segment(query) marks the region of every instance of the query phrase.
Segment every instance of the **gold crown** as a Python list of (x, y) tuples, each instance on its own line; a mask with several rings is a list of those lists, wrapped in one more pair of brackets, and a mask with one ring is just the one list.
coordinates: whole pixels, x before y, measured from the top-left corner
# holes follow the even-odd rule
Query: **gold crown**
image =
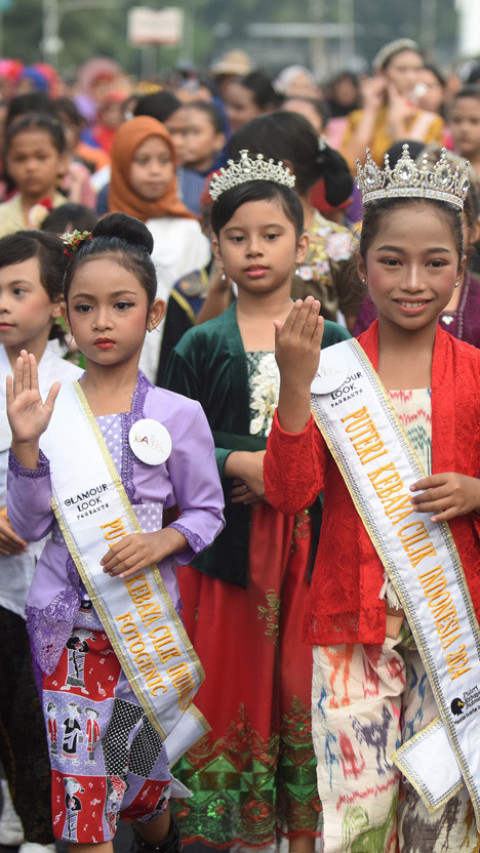
[(251, 181), (264, 180), (276, 183), (291, 188), (295, 186), (295, 177), (288, 168), (283, 166), (282, 160), (277, 163), (271, 158), (267, 161), (262, 154), (257, 154), (254, 160), (250, 157), (248, 150), (241, 150), (239, 161), (228, 160), (228, 168), (222, 168), (211, 178), (209, 191), (211, 198), (215, 201), (226, 191), (238, 185)]
[(388, 155), (384, 156), (384, 170), (381, 170), (371, 157), (368, 148), (366, 161), (364, 167), (357, 160), (357, 185), (361, 192), (364, 205), (380, 199), (401, 198), (428, 198), (447, 202), (462, 210), (469, 187), (469, 163), (460, 169), (459, 165), (454, 169), (449, 162), (446, 149), (442, 148), (439, 159), (432, 167), (429, 163), (427, 156), (423, 157), (419, 166), (410, 156), (408, 144), (404, 144), (402, 151), (402, 155), (393, 169), (390, 167)]

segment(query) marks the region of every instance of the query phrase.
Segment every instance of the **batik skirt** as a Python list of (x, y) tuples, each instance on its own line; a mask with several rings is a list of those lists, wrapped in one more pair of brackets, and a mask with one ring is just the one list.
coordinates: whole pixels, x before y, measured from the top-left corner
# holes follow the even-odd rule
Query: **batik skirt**
[(120, 817), (125, 820), (149, 820), (162, 814), (167, 807), (170, 787), (170, 775), (166, 753), (160, 735), (150, 722), (130, 686), (95, 612), (80, 611), (78, 621), (53, 673), (43, 677), (42, 702), (46, 726), (51, 767), (53, 829), (56, 838), (75, 843), (98, 843), (111, 840), (115, 834)]
[(193, 792), (192, 799), (174, 800), (171, 807), (179, 821), (183, 842), (199, 841), (220, 848), (239, 843), (246, 846), (267, 846), (274, 842), (278, 833), (291, 838), (304, 834), (314, 837), (321, 835), (322, 818), (316, 783), (316, 766), (311, 731), (310, 712), (312, 649), (302, 642), (303, 612), (309, 585), (309, 565), (311, 542), (311, 523), (308, 511), (297, 518), (284, 516), (262, 501), (252, 512), (249, 551), (249, 572), (247, 589), (208, 576), (186, 566), (178, 571), (185, 625), (207, 675), (194, 701), (211, 726), (211, 730), (175, 764), (175, 776)]
[(415, 645), (406, 620), (397, 640), (388, 638), (381, 644), (314, 647), (312, 705), (313, 736), (318, 762), (318, 785), (324, 809), (324, 853), (460, 853), (478, 853), (480, 846), (473, 809), (465, 786), (437, 811), (430, 813), (411, 784), (404, 780), (392, 760), (393, 753), (404, 742), (417, 734), (439, 715), (420, 655)]

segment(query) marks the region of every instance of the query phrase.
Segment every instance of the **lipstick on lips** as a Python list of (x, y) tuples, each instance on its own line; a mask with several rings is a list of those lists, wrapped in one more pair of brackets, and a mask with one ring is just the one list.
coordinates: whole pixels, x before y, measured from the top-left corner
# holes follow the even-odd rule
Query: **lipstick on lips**
[(98, 349), (105, 350), (111, 349), (115, 344), (114, 340), (107, 338), (97, 338), (94, 342), (94, 344)]

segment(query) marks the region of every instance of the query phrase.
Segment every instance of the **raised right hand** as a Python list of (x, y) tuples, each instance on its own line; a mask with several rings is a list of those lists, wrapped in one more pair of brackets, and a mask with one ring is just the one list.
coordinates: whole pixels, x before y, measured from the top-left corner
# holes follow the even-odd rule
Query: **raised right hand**
[(280, 373), (280, 387), (277, 413), (280, 424), (286, 432), (295, 433), (301, 432), (306, 426), (310, 418), (310, 387), (318, 368), (324, 327), (324, 321), (320, 314), (320, 302), (309, 295), (304, 301), (297, 300), (283, 325), (275, 321), (276, 339), (275, 354)]
[(21, 444), (29, 444), (37, 442), (40, 436), (47, 428), (53, 411), (54, 403), (60, 387), (60, 382), (55, 382), (50, 391), (44, 404), (39, 390), (37, 363), (34, 355), (23, 349), (16, 361), (14, 378), (7, 376), (6, 398), (7, 402), (7, 414), (12, 432), (13, 442)]
[(305, 300), (296, 300), (284, 323), (275, 322), (275, 355), (284, 389), (288, 382), (294, 388), (306, 386), (308, 391), (318, 368), (324, 325), (324, 321), (320, 314), (320, 302), (311, 296), (307, 296)]
[(378, 110), (383, 106), (386, 90), (387, 88), (385, 79), (379, 76), (365, 78), (361, 84), (362, 105), (364, 110)]

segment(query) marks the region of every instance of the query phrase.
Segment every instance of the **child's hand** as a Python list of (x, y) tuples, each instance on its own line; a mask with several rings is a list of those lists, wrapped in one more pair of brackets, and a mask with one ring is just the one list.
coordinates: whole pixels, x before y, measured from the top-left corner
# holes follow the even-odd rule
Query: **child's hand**
[(361, 89), (363, 108), (364, 110), (377, 111), (383, 106), (386, 89), (387, 88), (385, 78), (377, 76), (373, 77), (368, 77), (363, 80), (361, 84)]
[(7, 388), (6, 392), (7, 406), (7, 414), (15, 444), (28, 444), (38, 442), (39, 437), (47, 428), (53, 411), (54, 403), (60, 387), (59, 381), (53, 384), (44, 405), (39, 390), (37, 363), (33, 354), (28, 354), (26, 350), (22, 350), (16, 361), (14, 381), (11, 376), (7, 376)]
[(259, 500), (261, 496), (256, 494), (256, 492), (249, 487), (242, 479), (234, 479), (230, 493), (231, 503), (241, 503), (245, 505), (250, 505), (254, 504)]
[(414, 484), (409, 488), (414, 492), (422, 492), (411, 499), (418, 512), (433, 513), (431, 521), (436, 522), (447, 521), (460, 515), (464, 515), (473, 511), (480, 511), (480, 481), (475, 478), (453, 472), (446, 472), (424, 478)]
[(233, 485), (230, 494), (232, 503), (241, 503), (249, 505), (265, 498), (263, 471), (263, 463), (265, 455), (265, 451), (250, 452), (246, 451), (231, 453), (226, 462), (225, 471), (229, 476), (234, 476)]
[(306, 426), (310, 417), (310, 387), (318, 368), (324, 327), (324, 321), (320, 314), (320, 302), (309, 295), (304, 301), (298, 300), (295, 303), (283, 325), (275, 322), (276, 336), (276, 349), (275, 353), (280, 372), (280, 386), (278, 408), (278, 416), (281, 426), (289, 433), (300, 433)]
[(14, 530), (10, 522), (4, 513), (5, 512), (0, 512), (0, 554), (6, 555), (19, 554), (25, 551), (27, 547), (27, 542), (20, 538)]
[(186, 548), (188, 544), (185, 537), (176, 528), (168, 527), (152, 533), (136, 533), (128, 535), (112, 545), (101, 561), (103, 571), (113, 577), (127, 578), (161, 561), (165, 558)]
[(299, 384), (306, 385), (309, 389), (318, 368), (324, 324), (323, 319), (320, 315), (320, 302), (309, 295), (304, 301), (297, 299), (282, 326), (279, 322), (275, 322), (275, 337), (276, 341), (275, 352), (276, 360), (280, 371), (282, 383), (291, 382), (294, 386)]

